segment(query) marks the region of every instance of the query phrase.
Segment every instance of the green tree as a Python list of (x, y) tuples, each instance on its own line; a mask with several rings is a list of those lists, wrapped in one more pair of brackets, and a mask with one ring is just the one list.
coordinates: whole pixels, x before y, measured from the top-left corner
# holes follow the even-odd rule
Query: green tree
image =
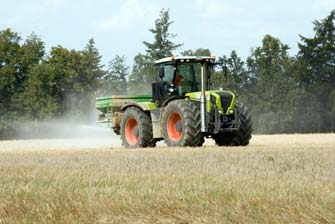
[(178, 49), (183, 44), (177, 44), (173, 43), (171, 39), (172, 39), (177, 35), (169, 33), (169, 28), (172, 23), (173, 25), (173, 21), (170, 21), (169, 12), (169, 10), (166, 10), (162, 9), (159, 16), (155, 21), (155, 27), (151, 29), (149, 29), (150, 32), (154, 34), (154, 40), (152, 43), (144, 41), (145, 42), (143, 42), (146, 47), (146, 57), (147, 55), (150, 60), (157, 60), (161, 58), (167, 57), (172, 55), (174, 50)]
[(6, 110), (10, 110), (11, 98), (15, 92), (17, 87), (20, 83), (19, 82), (21, 75), (19, 69), (19, 54), (21, 37), (15, 32), (9, 29), (0, 32), (0, 80), (0, 101), (1, 107), (0, 105), (2, 115)]
[(329, 111), (330, 127), (331, 129), (334, 133), (335, 127), (335, 90), (332, 90), (331, 94), (330, 92), (329, 101), (329, 105), (330, 111)]
[(19, 81), (22, 85), (23, 84), (26, 78), (30, 67), (40, 63), (42, 60), (45, 54), (45, 50), (44, 43), (36, 34), (32, 33), (25, 41), (23, 45), (20, 47), (19, 52), (20, 57), (19, 58), (20, 73), (21, 75)]
[[(73, 50), (71, 51), (61, 46), (51, 47), (50, 55), (46, 61), (53, 69), (55, 77), (54, 76), (55, 88), (54, 94), (53, 96), (59, 106), (55, 117), (60, 117), (65, 116), (65, 114), (75, 108), (75, 102), (76, 98), (75, 94), (80, 90), (80, 86), (76, 82), (78, 75), (78, 60), (80, 56), (79, 53)], [(81, 115), (77, 116), (81, 118)]]
[(227, 66), (229, 70), (229, 73), (232, 87), (231, 88), (238, 92), (243, 92), (248, 86), (250, 81), (247, 72), (245, 68), (245, 62), (237, 55), (236, 51), (232, 51), (230, 56), (227, 60)]
[(27, 120), (42, 120), (54, 118), (59, 110), (60, 105), (55, 97), (57, 89), (55, 78), (55, 74), (54, 70), (51, 65), (46, 63), (42, 63), (34, 66), (29, 70), (29, 78), (27, 81), (27, 86), (26, 90), (22, 95), (23, 100), (20, 102), (24, 107), (24, 111), (27, 117)]
[(101, 60), (102, 56), (100, 54), (98, 50), (95, 46), (95, 43), (93, 38), (91, 38), (88, 42), (86, 46), (83, 51), (79, 52), (81, 53), (81, 69), (83, 70), (79, 79), (82, 81), (87, 89), (84, 90), (93, 93), (96, 91), (101, 87), (101, 81), (106, 72), (102, 69), (103, 67), (101, 64)]
[(134, 63), (131, 74), (129, 78), (129, 93), (133, 92), (135, 89), (140, 91), (140, 93), (146, 94), (151, 92), (151, 83), (155, 81), (156, 79), (157, 70), (154, 65), (154, 61), (165, 57), (172, 56), (174, 51), (179, 48), (183, 44), (176, 44), (171, 40), (177, 35), (169, 33), (169, 26), (174, 23), (170, 19), (169, 15), (169, 11), (162, 9), (160, 12), (159, 16), (155, 21), (155, 27), (148, 30), (154, 34), (154, 39), (152, 43), (145, 41), (142, 43), (146, 46), (145, 52), (147, 53), (143, 54), (140, 53), (134, 57)]
[(298, 68), (299, 72), (297, 74), (299, 84), (307, 89), (311, 93), (316, 96), (321, 105), (320, 107), (314, 107), (322, 116), (321, 127), (320, 131), (326, 132), (331, 131), (335, 131), (333, 122), (332, 121), (333, 113), (334, 109), (332, 105), (332, 95), (330, 94), (335, 88), (335, 22), (335, 9), (326, 18), (320, 21), (314, 21), (314, 27), (315, 35), (311, 38), (300, 36), (301, 40), (299, 44), (298, 63)]
[(16, 91), (12, 96), (12, 107), (15, 112), (16, 116), (23, 118), (30, 115), (25, 112), (25, 108), (24, 103), (28, 100), (24, 95), (24, 93), (28, 87), (27, 82), (31, 74), (30, 70), (36, 65), (40, 64), (44, 58), (45, 52), (45, 48), (44, 43), (38, 36), (34, 34), (29, 35), (23, 44), (19, 49), (17, 58), (19, 71), (17, 79)]
[(12, 96), (15, 94), (16, 88), (19, 84), (18, 79), (20, 75), (18, 68), (18, 57), (20, 46), (21, 37), (15, 32), (9, 29), (5, 29), (7, 30), (0, 31), (0, 136), (2, 138), (11, 136), (13, 133), (12, 121), (15, 119), (12, 113)]
[[(224, 56), (219, 58), (219, 60), (218, 60), (221, 65), (221, 72), (219, 72), (219, 79), (222, 83), (224, 80), (223, 86), (228, 89), (234, 91), (237, 95), (245, 97), (249, 91), (250, 85), (250, 81), (246, 68), (246, 63), (237, 55), (236, 51), (232, 51), (229, 57)], [(227, 76), (223, 80), (224, 73), (226, 69)], [(247, 102), (247, 100), (244, 101)]]
[(9, 29), (0, 31), (0, 138), (6, 138), (13, 137), (23, 123), (30, 120), (42, 120), (60, 117), (69, 114), (81, 121), (87, 121), (89, 118), (89, 112), (94, 110), (95, 97), (95, 93), (101, 85), (101, 78), (105, 74), (100, 63), (101, 57), (97, 49), (95, 48), (93, 39), (89, 40), (87, 46), (82, 51), (69, 50), (60, 46), (52, 48), (49, 56), (45, 58), (45, 53), (44, 42), (34, 34), (30, 35), (21, 45), (21, 37), (15, 32)]
[(90, 112), (94, 106), (95, 94), (101, 84), (101, 79), (105, 72), (101, 70), (100, 60), (101, 56), (99, 55), (98, 51), (94, 46), (94, 41), (90, 40), (86, 48), (82, 51), (69, 50), (60, 46), (52, 48), (49, 57), (46, 62), (51, 65), (54, 70), (55, 76), (56, 89), (54, 97), (60, 106), (57, 115), (60, 116), (70, 115), (81, 121), (88, 121), (90, 118)]
[(316, 108), (320, 107), (321, 105), (320, 103), (313, 93), (309, 92), (305, 88), (301, 87), (294, 87), (288, 92), (287, 97), (288, 103), (290, 107), (286, 109), (290, 112), (291, 116), (289, 122), (289, 124), (287, 128), (286, 133), (307, 133), (320, 132), (321, 124), (321, 114), (316, 112)]
[(77, 95), (76, 99), (78, 103), (79, 108), (85, 121), (95, 121), (96, 117), (92, 116), (95, 106), (95, 100), (96, 94), (102, 85), (102, 79), (106, 72), (102, 69), (103, 67), (101, 64), (101, 56), (98, 50), (95, 46), (95, 43), (93, 39), (90, 39), (87, 44), (84, 50), (80, 51), (81, 58), (80, 63), (79, 75), (76, 81), (80, 86), (80, 91), (75, 95)]
[(289, 112), (284, 108), (290, 108), (287, 98), (287, 94), (290, 90), (292, 86), (292, 63), (292, 59), (288, 54), (289, 47), (281, 42), (280, 40), (269, 35), (266, 35), (263, 39), (261, 47), (258, 47), (253, 50), (251, 56), (248, 58), (247, 63), (248, 70), (247, 79), (248, 85), (252, 88), (248, 88), (249, 94), (248, 100), (253, 112), (256, 116), (254, 117), (255, 122), (258, 127), (260, 132), (270, 133), (286, 131), (291, 117), (291, 112)]
[(131, 94), (150, 94), (151, 92), (151, 84), (155, 79), (157, 72), (157, 70), (153, 63), (153, 62), (148, 61), (146, 56), (142, 54), (139, 54), (134, 57), (134, 62), (131, 74), (130, 74), (128, 82), (128, 93)]
[(44, 44), (37, 36), (33, 34), (28, 37), (22, 45), (20, 44), (21, 38), (18, 34), (10, 29), (0, 31), (0, 137), (10, 137), (14, 135), (16, 123), (23, 122), (25, 117), (29, 117), (29, 114), (24, 113), (25, 109), (22, 103), (26, 100), (23, 95), (27, 87), (27, 80), (29, 77), (30, 69), (34, 66), (41, 62), (45, 53), (44, 50)]
[(194, 51), (190, 49), (188, 50), (184, 50), (186, 51), (181, 52), (181, 55), (186, 56), (211, 56), (211, 53), (209, 49), (201, 48), (199, 48)]
[(251, 72), (250, 76), (254, 83), (254, 87), (256, 88), (257, 97), (259, 97), (263, 103), (263, 110), (268, 111), (275, 111), (279, 110), (278, 104), (284, 106), (286, 102), (285, 98), (283, 98), (283, 93), (287, 93), (290, 87), (289, 82), (291, 73), (290, 72), (290, 68), (292, 61), (287, 52), (289, 48), (286, 44), (281, 43), (280, 40), (269, 35), (265, 35), (262, 46), (257, 48), (253, 50), (251, 57), (248, 58), (248, 65)]
[(127, 81), (126, 79), (128, 75), (129, 68), (125, 63), (126, 58), (123, 56), (116, 55), (109, 63), (109, 68), (107, 73), (106, 74), (103, 78), (103, 93), (104, 95), (119, 94), (126, 94), (127, 92)]

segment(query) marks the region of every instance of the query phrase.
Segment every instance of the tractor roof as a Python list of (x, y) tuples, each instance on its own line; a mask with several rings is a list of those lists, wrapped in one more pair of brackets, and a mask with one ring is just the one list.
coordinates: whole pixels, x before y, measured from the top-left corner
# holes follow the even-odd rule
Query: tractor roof
[(208, 56), (171, 56), (173, 57), (168, 57), (160, 59), (155, 61), (155, 64), (160, 64), (168, 62), (173, 62), (177, 61), (182, 62), (199, 62), (204, 60), (211, 61), (209, 60), (215, 61), (215, 57), (213, 55), (212, 57)]

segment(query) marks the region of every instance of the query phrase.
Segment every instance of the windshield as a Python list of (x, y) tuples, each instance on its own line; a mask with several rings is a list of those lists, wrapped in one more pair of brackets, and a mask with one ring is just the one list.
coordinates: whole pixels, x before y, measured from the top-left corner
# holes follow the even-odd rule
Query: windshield
[[(178, 65), (176, 75), (176, 86), (180, 86), (181, 90), (179, 91), (181, 96), (185, 94), (185, 93), (192, 92), (200, 91), (201, 89), (201, 64), (199, 63), (184, 63)], [(177, 82), (181, 80), (179, 83)]]
[[(164, 68), (164, 75), (161, 79), (163, 95), (167, 95), (168, 93), (169, 84), (175, 85), (176, 91), (174, 94), (180, 95), (178, 96), (183, 96), (187, 93), (192, 92), (196, 92), (201, 91), (201, 66), (202, 66), (200, 62), (194, 62), (186, 63), (182, 62), (184, 63), (170, 64), (159, 65)], [(212, 66), (206, 62), (205, 66), (205, 78), (208, 80), (205, 80), (206, 85), (205, 86), (205, 90), (209, 90), (208, 79), (212, 72)]]
[(175, 68), (174, 65), (163, 65), (159, 66), (164, 68), (164, 76), (162, 80), (164, 82), (171, 82), (173, 80)]

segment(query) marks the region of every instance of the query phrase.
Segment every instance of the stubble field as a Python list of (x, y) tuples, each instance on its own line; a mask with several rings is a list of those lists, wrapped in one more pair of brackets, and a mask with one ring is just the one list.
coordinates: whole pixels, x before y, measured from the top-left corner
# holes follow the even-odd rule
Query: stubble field
[(167, 148), (163, 146), (155, 148), (133, 150), (120, 148), (120, 141), (114, 139), (38, 140), (16, 141), (0, 141), (0, 223), (335, 223), (335, 134), (312, 134), (308, 135), (284, 135), (254, 136), (249, 147), (216, 147), (210, 140), (203, 148)]

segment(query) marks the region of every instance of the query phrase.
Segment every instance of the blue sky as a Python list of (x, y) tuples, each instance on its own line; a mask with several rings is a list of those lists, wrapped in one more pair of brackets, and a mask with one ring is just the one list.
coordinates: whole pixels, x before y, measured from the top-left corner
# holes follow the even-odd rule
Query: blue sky
[(176, 34), (175, 42), (184, 44), (180, 50), (203, 48), (209, 48), (215, 56), (229, 55), (232, 50), (236, 50), (239, 56), (246, 58), (250, 53), (250, 49), (261, 45), (262, 37), (266, 34), (271, 34), (290, 46), (292, 55), (296, 53), (299, 34), (310, 37), (313, 33), (313, 21), (322, 19), (328, 15), (331, 10), (335, 8), (335, 0), (283, 0), (279, 1), (269, 0), (255, 0), (251, 1), (233, 0), (167, 0), (163, 1), (147, 0), (80, 0), (1, 0), (0, 17), (0, 30), (7, 28), (12, 28), (24, 38), (34, 32), (44, 40), (48, 52), (51, 46), (61, 45), (70, 49), (83, 49), (90, 38), (94, 39), (105, 64), (117, 54), (126, 56), (129, 66), (136, 54), (145, 50), (142, 41), (152, 41), (153, 35), (147, 30), (154, 26), (154, 21), (157, 17), (161, 8), (169, 9), (171, 18), (174, 22), (169, 31)]

